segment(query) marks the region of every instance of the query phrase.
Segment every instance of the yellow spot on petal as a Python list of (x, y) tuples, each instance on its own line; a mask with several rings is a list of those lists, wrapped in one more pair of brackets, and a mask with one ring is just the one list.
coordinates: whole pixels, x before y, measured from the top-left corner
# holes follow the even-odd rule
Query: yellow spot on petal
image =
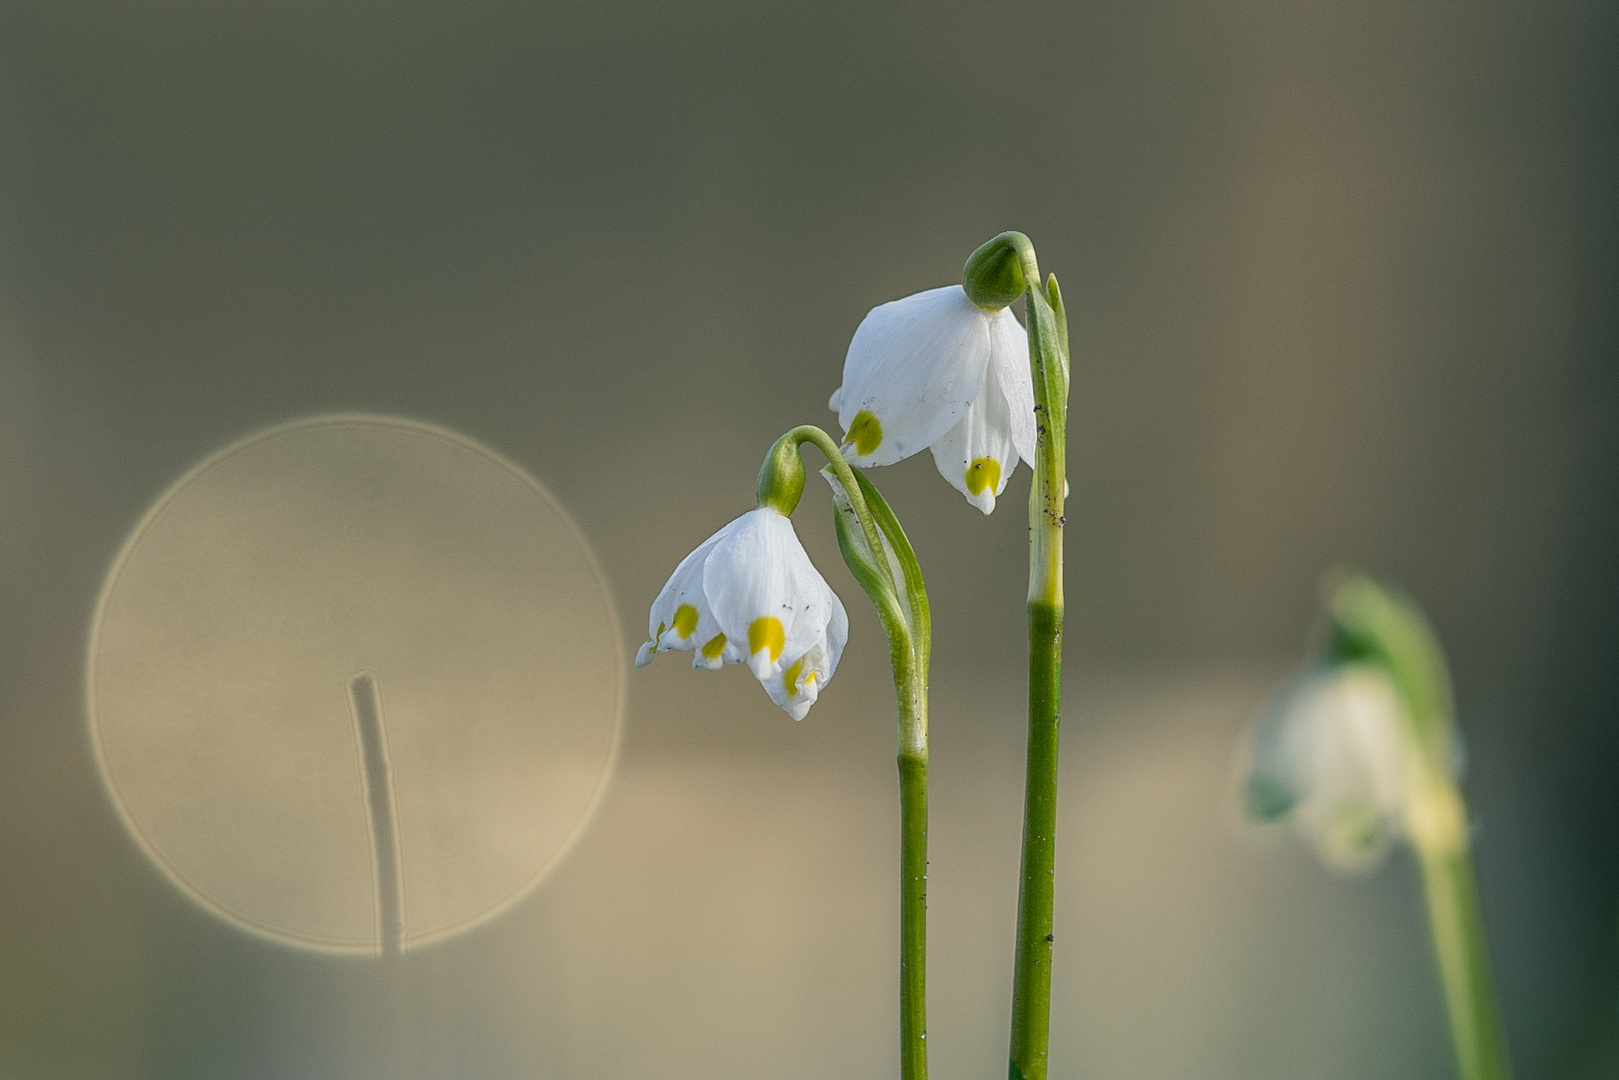
[(797, 694), (797, 682), (803, 667), (803, 662), (801, 658), (785, 670), (783, 674), (783, 685), (788, 696), (793, 696)]
[(996, 460), (987, 457), (975, 460), (968, 468), (964, 475), (966, 486), (972, 495), (979, 495), (987, 489), (993, 491), (998, 487), (1001, 474), (1001, 466)]
[(718, 659), (723, 652), (726, 642), (725, 634), (719, 634), (701, 647), (701, 655), (710, 660)]
[(687, 638), (695, 631), (699, 618), (698, 613), (694, 606), (689, 604), (681, 604), (674, 613), (673, 628), (681, 638)]
[(769, 650), (770, 659), (773, 663), (778, 659), (785, 644), (784, 628), (779, 620), (773, 616), (762, 616), (752, 622), (749, 628), (749, 647), (750, 655), (765, 649)]
[(859, 411), (846, 431), (845, 444), (853, 443), (858, 455), (864, 456), (873, 452), (882, 442), (883, 434), (880, 422), (870, 411)]

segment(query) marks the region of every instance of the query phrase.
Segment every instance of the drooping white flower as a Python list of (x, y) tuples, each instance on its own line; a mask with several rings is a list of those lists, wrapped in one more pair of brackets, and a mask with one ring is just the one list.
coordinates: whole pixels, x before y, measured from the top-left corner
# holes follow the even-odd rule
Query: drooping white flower
[(856, 330), (847, 353), (841, 385), (829, 402), (844, 430), (844, 454), (855, 467), (889, 465), (929, 447), (942, 475), (984, 513), (990, 513), (1019, 461), (1034, 462), (1036, 427), (1026, 332), (1009, 309), (989, 310), (973, 304), (958, 284), (923, 292), (872, 308)]
[(1404, 833), (1408, 803), (1408, 775), (1399, 697), (1391, 679), (1382, 669), (1366, 664), (1319, 665), (1299, 675), (1263, 719), (1255, 735), (1246, 787), (1247, 812), (1263, 822), (1288, 818), (1327, 864), (1346, 870), (1367, 870), (1382, 860), (1392, 842)]
[(714, 670), (725, 664), (746, 662), (775, 703), (797, 720), (803, 718), (835, 671), (847, 639), (848, 623), (844, 606), (811, 563), (788, 518), (772, 506), (764, 506), (738, 517), (706, 540), (680, 563), (651, 607), (648, 640), (639, 648), (637, 667), (645, 666), (659, 650), (694, 650), (693, 668)]

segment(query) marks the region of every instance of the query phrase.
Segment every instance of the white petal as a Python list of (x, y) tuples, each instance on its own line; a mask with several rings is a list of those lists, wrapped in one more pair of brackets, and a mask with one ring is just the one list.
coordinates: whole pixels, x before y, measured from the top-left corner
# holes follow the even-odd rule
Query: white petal
[[(692, 669), (711, 671), (718, 670), (725, 665), (741, 663), (745, 658), (728, 639), (720, 643), (720, 652), (716, 655), (712, 655), (700, 647), (693, 649)], [(709, 642), (714, 640), (711, 635)]]
[(834, 391), (829, 400), (828, 404), (828, 408), (835, 413), (839, 411), (843, 392), (841, 384), (838, 389)]
[[(717, 543), (705, 567), (704, 590), (720, 630), (747, 655), (747, 662), (761, 682), (775, 676), (821, 641), (840, 603), (810, 561), (787, 518), (767, 506), (743, 515), (734, 531)], [(762, 647), (753, 648), (757, 635)], [(760, 620), (774, 620), (773, 626)]]
[(682, 597), (687, 596), (694, 581), (700, 586), (703, 565), (710, 550), (737, 524), (734, 520), (710, 536), (680, 562), (652, 604), (649, 617), (649, 637), (655, 640), (664, 634), (672, 623), (674, 613)]
[(1349, 665), (1336, 670), (1323, 687), (1316, 704), (1316, 728), (1307, 751), (1313, 797), (1326, 801), (1341, 798), (1367, 801), (1389, 817), (1399, 817), (1405, 803), (1398, 695), (1390, 679), (1378, 670), (1365, 665)]
[[(1004, 489), (1020, 458), (1013, 436), (1013, 422), (1008, 401), (997, 386), (989, 385), (980, 395), (957, 425), (932, 445), (933, 456), (941, 474), (975, 506), (987, 515), (994, 509), (995, 501)], [(986, 382), (992, 381), (991, 373), (986, 370)]]
[(1027, 333), (1008, 308), (990, 316), (991, 355), (985, 391), (998, 388), (1008, 402), (1012, 439), (1019, 455), (1032, 467), (1036, 448), (1036, 420)]
[(780, 674), (762, 681), (773, 702), (786, 711), (795, 720), (801, 720), (817, 699), (823, 680), (816, 668), (820, 649), (797, 659)]
[[(679, 564), (653, 603), (649, 616), (649, 638), (637, 654), (637, 667), (645, 667), (658, 650), (697, 650), (719, 632), (702, 590), (703, 567), (713, 549), (738, 523), (734, 520), (709, 537)], [(676, 626), (690, 621), (690, 616), (678, 617), (681, 608), (688, 604), (698, 612), (695, 624), (685, 635)]]
[[(960, 421), (984, 385), (984, 373), (990, 358), (990, 314), (969, 301), (959, 285), (922, 292), (872, 309), (855, 332), (846, 357), (837, 414), (847, 436), (855, 436), (849, 461), (861, 467), (892, 464), (931, 445)], [(862, 413), (871, 414), (881, 431), (874, 446), (860, 440), (855, 424)]]
[(796, 720), (802, 719), (817, 699), (820, 691), (832, 678), (847, 635), (846, 615), (834, 595), (834, 616), (828, 627), (828, 636), (784, 669), (782, 673), (764, 681), (764, 686), (774, 702)]
[(831, 617), (826, 628), (825, 637), (780, 673), (764, 681), (764, 685), (771, 698), (795, 720), (801, 720), (818, 698), (819, 693), (834, 675), (847, 639), (848, 625), (846, 612), (836, 594), (831, 594)]
[(840, 600), (835, 593), (831, 593), (832, 609), (832, 616), (828, 624), (826, 654), (819, 682), (823, 685), (831, 679), (836, 670), (847, 642), (849, 625), (846, 612)]
[(1249, 788), (1251, 802), (1256, 795), (1273, 800), (1272, 811), (1289, 812), (1298, 830), (1326, 863), (1342, 870), (1364, 870), (1376, 865), (1401, 831), (1405, 797), (1398, 697), (1386, 674), (1361, 664), (1309, 671), (1297, 680), (1259, 736)]

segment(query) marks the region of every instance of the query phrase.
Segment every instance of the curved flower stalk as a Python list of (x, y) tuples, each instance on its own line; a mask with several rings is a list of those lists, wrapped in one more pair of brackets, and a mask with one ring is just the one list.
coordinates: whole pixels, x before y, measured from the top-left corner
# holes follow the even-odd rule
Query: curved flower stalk
[(1033, 391), (1029, 375), (1027, 334), (1006, 305), (982, 306), (970, 299), (962, 286), (954, 285), (922, 292), (873, 308), (858, 326), (847, 352), (842, 383), (829, 402), (845, 432), (842, 450), (852, 465), (862, 468), (891, 464), (929, 448), (942, 475), (985, 514), (990, 513), (1020, 460), (1033, 462), (1036, 438)]
[(903, 1080), (926, 1080), (926, 1042), (927, 702), (931, 624), (927, 596), (914, 551), (889, 506), (868, 479), (854, 472), (834, 441), (818, 427), (804, 425), (785, 433), (768, 452), (756, 485), (756, 508), (721, 529), (680, 562), (651, 608), (648, 640), (640, 649), (636, 666), (645, 666), (659, 650), (691, 650), (698, 670), (746, 661), (774, 700), (796, 720), (803, 718), (835, 671), (849, 633), (845, 609), (805, 554), (789, 521), (805, 486), (800, 445), (813, 443), (829, 460), (823, 474), (832, 488), (839, 548), (854, 577), (873, 602), (888, 639), (897, 698), (901, 816), (901, 1060)]
[(1459, 754), (1448, 671), (1436, 636), (1416, 605), (1401, 592), (1364, 574), (1340, 576), (1327, 592), (1327, 637), (1318, 662), (1295, 679), (1261, 723), (1254, 739), (1245, 790), (1247, 813), (1262, 822), (1290, 819), (1329, 865), (1354, 871), (1374, 867), (1396, 840), (1408, 842), (1421, 867), (1433, 939), (1459, 1071), (1464, 1080), (1507, 1080), (1511, 1069), (1494, 993), (1470, 847), (1465, 804), (1457, 782)]

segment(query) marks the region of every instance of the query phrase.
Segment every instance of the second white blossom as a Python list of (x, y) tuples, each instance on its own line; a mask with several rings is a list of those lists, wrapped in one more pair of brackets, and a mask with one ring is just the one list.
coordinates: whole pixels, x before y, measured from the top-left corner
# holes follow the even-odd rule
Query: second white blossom
[(845, 452), (851, 465), (864, 468), (894, 463), (929, 448), (942, 475), (984, 513), (990, 513), (1020, 459), (1033, 462), (1037, 431), (1026, 332), (1009, 309), (989, 310), (973, 304), (959, 284), (922, 292), (873, 308), (858, 327), (847, 351), (842, 383), (829, 402), (845, 432)]
[(847, 640), (848, 624), (844, 606), (810, 561), (788, 517), (768, 505), (744, 514), (716, 532), (680, 563), (653, 604), (649, 618), (649, 639), (640, 649), (636, 666), (645, 666), (659, 650), (693, 650), (695, 668), (716, 669), (726, 663), (747, 663), (774, 702), (796, 720), (804, 717), (834, 673)]

